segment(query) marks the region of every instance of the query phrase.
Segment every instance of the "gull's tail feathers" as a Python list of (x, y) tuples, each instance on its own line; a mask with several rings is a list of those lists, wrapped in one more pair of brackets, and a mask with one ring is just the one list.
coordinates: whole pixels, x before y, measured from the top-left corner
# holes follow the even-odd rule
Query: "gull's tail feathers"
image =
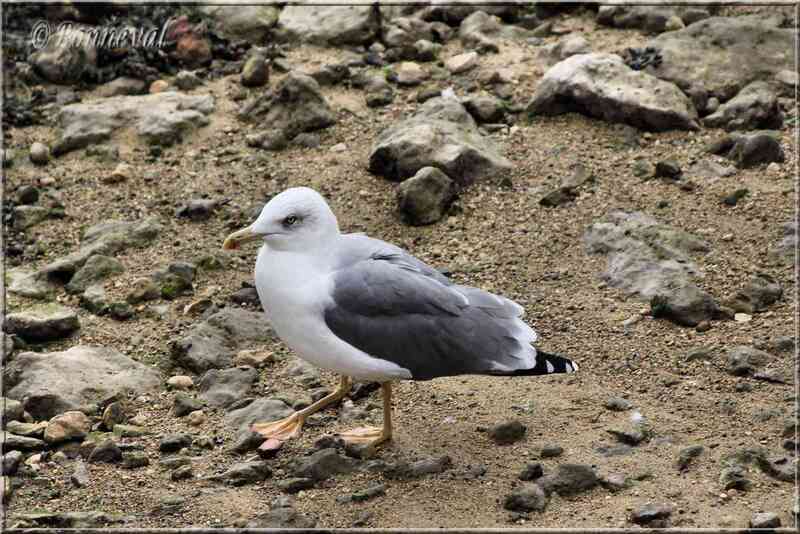
[(573, 360), (557, 355), (547, 353), (537, 349), (536, 354), (536, 363), (534, 367), (527, 369), (519, 369), (509, 373), (509, 376), (532, 376), (563, 373), (573, 373), (578, 371), (578, 365)]

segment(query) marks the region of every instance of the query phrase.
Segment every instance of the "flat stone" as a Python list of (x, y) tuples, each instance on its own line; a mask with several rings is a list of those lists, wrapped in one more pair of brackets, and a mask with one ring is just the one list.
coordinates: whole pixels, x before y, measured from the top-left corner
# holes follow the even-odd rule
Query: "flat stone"
[(535, 93), (527, 108), (529, 113), (541, 115), (555, 115), (576, 111), (611, 122), (622, 122), (642, 129), (658, 131), (673, 129), (697, 130), (697, 113), (691, 101), (675, 85), (661, 80), (645, 72), (631, 70), (616, 54), (577, 54), (560, 62), (547, 71), (538, 85)]
[(281, 10), (278, 22), (278, 33), (286, 41), (300, 41), (314, 44), (335, 46), (364, 44), (372, 41), (379, 28), (378, 12), (371, 4), (355, 5), (288, 5)]
[(352, 472), (355, 468), (353, 460), (341, 455), (334, 449), (322, 449), (306, 457), (296, 459), (293, 464), (291, 472), (294, 477), (301, 478), (309, 478), (316, 481), (324, 480), (338, 474), (344, 474)]
[(285, 140), (293, 138), (301, 133), (321, 130), (336, 123), (335, 114), (321, 92), (319, 84), (309, 76), (292, 71), (271, 90), (257, 96), (243, 105), (237, 116), (244, 120), (263, 125)]
[(518, 421), (514, 420), (496, 425), (489, 430), (489, 436), (495, 443), (503, 445), (514, 443), (524, 438), (528, 428)]
[(459, 74), (470, 70), (474, 68), (478, 65), (478, 52), (472, 51), (449, 57), (445, 62), (445, 67), (453, 74)]
[(532, 483), (527, 483), (519, 486), (510, 494), (505, 498), (504, 505), (505, 509), (518, 512), (529, 512), (533, 511), (540, 512), (544, 511), (548, 502), (548, 497), (539, 485)]
[(258, 378), (258, 372), (252, 367), (237, 367), (222, 370), (214, 369), (208, 371), (203, 375), (198, 384), (199, 397), (204, 400), (212, 407), (227, 407), (238, 399), (244, 397)]
[(48, 419), (63, 412), (77, 409), (82, 406), (129, 392), (144, 393), (161, 385), (161, 377), (159, 371), (135, 361), (110, 348), (81, 346), (76, 346), (66, 351), (46, 353), (23, 352), (17, 355), (7, 366), (5, 386), (9, 397), (21, 400), (29, 413), (37, 420)]
[(44, 432), (44, 440), (48, 443), (53, 444), (61, 442), (85, 437), (91, 429), (91, 423), (88, 417), (83, 413), (79, 411), (69, 411), (54, 417), (50, 420)]
[(209, 121), (207, 117), (214, 109), (214, 98), (210, 95), (191, 95), (175, 92), (163, 92), (157, 94), (134, 96), (119, 96), (86, 103), (73, 104), (62, 107), (59, 116), (60, 131), (58, 140), (54, 148), (54, 153), (58, 155), (110, 139), (114, 133), (131, 125), (140, 138), (148, 144), (170, 145), (181, 140), (188, 131), (206, 125)]
[(413, 225), (424, 225), (436, 222), (442, 218), (455, 197), (455, 184), (450, 178), (438, 169), (431, 167), (423, 167), (411, 178), (404, 180), (397, 189), (397, 196), (398, 208), (405, 221)]
[(668, 505), (648, 504), (635, 510), (631, 515), (631, 521), (637, 524), (654, 526), (653, 523), (660, 520), (666, 520), (672, 515), (672, 507)]
[(599, 479), (593, 468), (589, 465), (577, 464), (559, 464), (554, 474), (546, 475), (540, 478), (537, 483), (548, 495), (552, 492), (555, 492), (562, 496), (577, 494), (593, 488), (599, 483)]
[(46, 444), (43, 440), (30, 437), (19, 436), (8, 432), (2, 431), (2, 441), (4, 450), (36, 451), (45, 448)]
[(495, 177), (512, 168), (511, 162), (501, 155), (493, 141), (481, 135), (473, 118), (458, 100), (448, 97), (438, 97), (426, 101), (413, 116), (385, 129), (375, 141), (370, 152), (369, 171), (398, 182), (412, 176), (425, 167), (437, 167), (461, 187), (490, 176)]
[(750, 528), (762, 529), (777, 528), (781, 527), (781, 520), (777, 514), (770, 512), (763, 513), (755, 513), (749, 522)]
[(659, 66), (649, 69), (656, 77), (674, 82), (683, 90), (689, 92), (697, 87), (710, 96), (726, 102), (744, 87), (755, 80), (771, 80), (783, 70), (792, 70), (795, 63), (794, 31), (790, 28), (781, 28), (782, 15), (771, 16), (754, 15), (731, 17), (710, 17), (690, 24), (684, 29), (663, 33), (646, 44), (659, 51), (663, 59)]
[(62, 339), (69, 336), (80, 328), (80, 323), (76, 311), (56, 304), (37, 305), (21, 312), (10, 313), (5, 317), (4, 328), (6, 333), (16, 335), (29, 342), (44, 342)]

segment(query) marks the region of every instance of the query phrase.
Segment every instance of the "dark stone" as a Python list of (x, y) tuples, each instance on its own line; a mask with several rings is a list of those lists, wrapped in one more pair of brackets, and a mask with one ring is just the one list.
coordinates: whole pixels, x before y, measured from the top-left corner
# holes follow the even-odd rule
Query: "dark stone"
[(564, 450), (561, 446), (557, 445), (546, 445), (541, 448), (540, 455), (541, 458), (549, 458), (561, 456)]
[(277, 487), (283, 492), (291, 494), (297, 493), (304, 490), (311, 489), (315, 486), (316, 482), (315, 480), (308, 478), (290, 478), (288, 479), (282, 480), (277, 483)]
[(532, 481), (538, 479), (543, 476), (543, 466), (539, 463), (528, 463), (525, 467), (520, 473), (518, 477), (520, 480), (527, 481)]
[(583, 492), (593, 488), (600, 482), (592, 466), (581, 464), (559, 464), (556, 473), (541, 477), (538, 481), (539, 486), (548, 494), (555, 492), (562, 496), (567, 495), (571, 495)]
[(617, 397), (613, 397), (604, 402), (604, 407), (607, 409), (613, 411), (624, 411), (629, 410), (632, 406), (631, 402), (623, 398)]
[(200, 400), (196, 399), (185, 393), (177, 392), (173, 400), (173, 414), (177, 417), (183, 417), (194, 411), (202, 409), (205, 403)]
[(655, 168), (655, 177), (665, 178), (674, 180), (678, 180), (682, 174), (681, 166), (674, 160), (663, 160), (656, 163)]
[(676, 465), (677, 465), (678, 470), (682, 471), (687, 469), (694, 459), (700, 456), (704, 450), (703, 445), (694, 445), (681, 449)]
[(573, 201), (579, 195), (572, 188), (566, 187), (559, 187), (559, 188), (547, 194), (539, 200), (539, 204), (548, 207), (556, 207)]
[(539, 485), (531, 483), (521, 485), (505, 498), (504, 504), (504, 508), (511, 511), (524, 512), (529, 512), (533, 511), (542, 512), (546, 508), (548, 501), (548, 497)]
[(17, 450), (11, 450), (2, 455), (2, 461), (0, 464), (0, 475), (7, 476), (14, 475), (22, 461), (23, 457), (23, 453)]
[(303, 458), (296, 459), (291, 469), (293, 476), (300, 478), (308, 478), (318, 481), (324, 480), (338, 474), (343, 474), (352, 472), (355, 468), (355, 464), (351, 459), (339, 454), (337, 450), (333, 449), (323, 449)]
[(176, 452), (183, 448), (191, 446), (192, 440), (191, 436), (186, 434), (170, 434), (162, 437), (159, 443), (159, 451), (163, 453), (169, 453)]
[(120, 448), (111, 440), (105, 440), (94, 447), (87, 460), (91, 463), (120, 463), (123, 459), (123, 454)]
[(443, 217), (456, 195), (454, 182), (442, 171), (433, 167), (423, 167), (414, 176), (403, 181), (397, 189), (397, 201), (400, 214), (407, 223), (414, 225), (424, 225), (436, 222)]
[(749, 194), (749, 189), (745, 188), (740, 188), (731, 193), (727, 195), (723, 198), (723, 204), (730, 206), (736, 206), (740, 200)]
[(755, 513), (749, 523), (749, 527), (756, 529), (764, 529), (779, 528), (781, 525), (781, 520), (777, 514), (771, 512)]
[(272, 472), (267, 463), (263, 461), (250, 461), (236, 464), (221, 474), (210, 478), (217, 480), (233, 486), (240, 486), (265, 480), (271, 476)]
[(664, 317), (680, 325), (693, 327), (705, 320), (713, 319), (719, 312), (719, 306), (711, 296), (693, 284), (688, 284), (680, 287), (671, 292), (654, 295), (650, 302), (652, 317), (657, 318)]
[[(655, 522), (669, 519), (672, 513), (672, 508), (668, 505), (647, 504), (647, 505), (640, 507), (631, 514), (631, 522), (642, 525), (656, 526)], [(660, 523), (658, 526), (662, 526)]]
[(150, 463), (149, 459), (144, 452), (129, 452), (123, 454), (122, 467), (129, 469), (134, 469), (148, 466)]
[(443, 472), (451, 467), (452, 461), (449, 456), (445, 455), (440, 457), (425, 459), (410, 463), (403, 461), (387, 466), (384, 472), (384, 476), (390, 479), (404, 480), (420, 478), (429, 474), (435, 474)]
[(734, 376), (746, 376), (751, 375), (764, 366), (772, 359), (769, 353), (744, 345), (732, 348), (728, 355), (727, 366), (727, 371)]
[(489, 436), (495, 443), (503, 445), (513, 443), (523, 439), (526, 433), (527, 429), (521, 422), (515, 420), (498, 424), (489, 430)]
[(191, 465), (182, 465), (173, 470), (170, 474), (170, 479), (174, 481), (186, 480), (194, 477), (193, 469)]

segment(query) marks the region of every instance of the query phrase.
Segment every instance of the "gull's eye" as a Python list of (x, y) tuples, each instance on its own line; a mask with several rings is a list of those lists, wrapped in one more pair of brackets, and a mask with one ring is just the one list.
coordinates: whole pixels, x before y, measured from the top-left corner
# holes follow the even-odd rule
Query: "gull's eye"
[(283, 225), (286, 227), (290, 227), (294, 225), (298, 222), (298, 217), (297, 217), (293, 215), (286, 217), (283, 221)]

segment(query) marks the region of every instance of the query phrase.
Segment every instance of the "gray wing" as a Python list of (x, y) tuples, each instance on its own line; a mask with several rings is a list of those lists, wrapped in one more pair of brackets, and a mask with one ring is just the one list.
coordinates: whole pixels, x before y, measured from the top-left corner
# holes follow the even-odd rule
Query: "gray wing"
[(536, 350), (530, 345), (536, 338), (535, 332), (521, 320), (522, 308), (510, 300), (470, 287), (454, 285), (448, 279), (419, 260), (399, 249), (376, 252), (364, 259), (348, 262), (334, 273), (333, 302), (324, 312), (325, 322), (335, 335), (371, 356), (387, 360), (409, 370), (415, 381), (462, 374), (513, 374), (536, 367)]

